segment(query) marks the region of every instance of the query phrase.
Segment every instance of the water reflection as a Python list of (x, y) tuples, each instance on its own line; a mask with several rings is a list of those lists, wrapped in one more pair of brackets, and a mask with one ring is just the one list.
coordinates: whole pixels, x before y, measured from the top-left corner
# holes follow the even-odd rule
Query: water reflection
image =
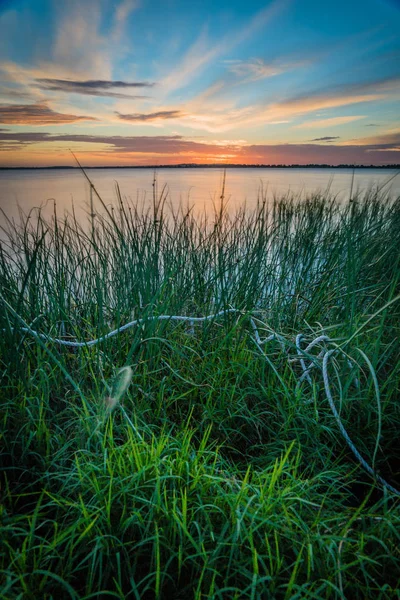
[[(0, 171), (0, 206), (9, 217), (18, 218), (18, 203), (25, 213), (34, 207), (45, 204), (44, 213), (52, 214), (55, 200), (58, 214), (74, 209), (79, 220), (84, 220), (89, 211), (90, 197), (90, 188), (82, 173), (78, 169), (50, 170), (22, 170)], [(245, 203), (249, 210), (255, 206), (261, 190), (267, 199), (291, 193), (304, 197), (310, 192), (330, 190), (332, 194), (343, 200), (349, 196), (352, 183), (353, 171), (349, 169), (239, 169), (231, 168), (226, 171), (225, 198), (229, 212), (234, 212)], [(175, 211), (181, 203), (192, 205), (197, 212), (213, 213), (220, 200), (223, 178), (223, 169), (158, 169), (156, 173), (158, 195), (163, 188), (168, 194), (168, 203)], [(106, 204), (115, 205), (117, 201), (115, 185), (117, 181), (123, 196), (136, 203), (152, 206), (153, 198), (153, 171), (149, 169), (88, 169), (88, 174)], [(382, 186), (395, 174), (395, 170), (364, 169), (355, 171), (353, 189), (362, 191), (373, 185)], [(386, 188), (394, 195), (400, 195), (400, 176), (394, 178)]]

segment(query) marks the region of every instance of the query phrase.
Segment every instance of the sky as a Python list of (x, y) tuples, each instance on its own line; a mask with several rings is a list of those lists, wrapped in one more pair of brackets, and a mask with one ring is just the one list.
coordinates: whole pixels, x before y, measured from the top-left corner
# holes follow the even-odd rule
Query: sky
[(209, 164), (400, 164), (400, 0), (271, 0), (62, 0), (0, 0), (0, 166), (47, 166), (74, 165), (72, 151), (85, 166), (152, 165), (192, 163)]

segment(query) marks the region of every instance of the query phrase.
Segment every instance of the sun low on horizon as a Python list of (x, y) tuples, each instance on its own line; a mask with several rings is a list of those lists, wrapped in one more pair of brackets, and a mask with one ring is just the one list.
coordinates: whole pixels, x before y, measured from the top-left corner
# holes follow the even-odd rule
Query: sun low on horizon
[(387, 165), (400, 163), (400, 2), (383, 0), (319, 2), (312, 0), (233, 1), (133, 0), (0, 0), (0, 167), (35, 167), (73, 165), (72, 151), (85, 166), (125, 166), (189, 164), (326, 164)]

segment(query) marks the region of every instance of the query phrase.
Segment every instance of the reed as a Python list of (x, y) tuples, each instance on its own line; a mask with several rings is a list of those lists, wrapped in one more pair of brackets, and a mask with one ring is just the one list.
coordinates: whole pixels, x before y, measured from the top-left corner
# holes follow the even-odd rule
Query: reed
[[(330, 388), (343, 424), (363, 456), (392, 486), (400, 488), (399, 456), (400, 292), (400, 201), (375, 188), (342, 204), (327, 194), (315, 194), (303, 200), (287, 195), (269, 203), (261, 196), (255, 211), (227, 212), (223, 196), (213, 215), (195, 215), (190, 208), (170, 211), (164, 189), (148, 209), (123, 199), (117, 187), (115, 207), (106, 207), (95, 191), (88, 223), (78, 222), (74, 214), (45, 216), (41, 208), (13, 223), (4, 216), (0, 247), (0, 317), (1, 429), (0, 598), (72, 598), (82, 600), (110, 598), (220, 599), (233, 598), (395, 598), (400, 585), (400, 511), (398, 498), (377, 484), (361, 467), (344, 442), (325, 395), (323, 375), (317, 368), (301, 381), (295, 338), (301, 332), (308, 340), (327, 333), (352, 359), (351, 367), (341, 354), (330, 365)], [(63, 340), (98, 338), (136, 318), (142, 323), (92, 346), (68, 347), (29, 334), (29, 329)], [(290, 342), (282, 346), (277, 338), (266, 345), (264, 357), (251, 339), (250, 314), (263, 336), (274, 332)], [(220, 318), (194, 324), (153, 318), (163, 314), (200, 317), (235, 307)]]

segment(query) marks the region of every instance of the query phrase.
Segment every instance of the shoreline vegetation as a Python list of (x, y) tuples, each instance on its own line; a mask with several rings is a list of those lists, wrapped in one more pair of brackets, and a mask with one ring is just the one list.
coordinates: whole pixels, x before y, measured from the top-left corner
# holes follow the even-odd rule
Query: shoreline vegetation
[[(154, 178), (152, 203), (146, 206), (124, 199), (116, 185), (116, 205), (110, 209), (86, 174), (92, 191), (86, 224), (79, 222), (74, 214), (45, 216), (40, 207), (20, 216), (19, 222), (5, 218), (0, 237), (0, 408), (2, 452), (0, 522), (0, 598), (153, 599), (394, 599), (400, 588), (400, 499), (361, 467), (344, 440), (327, 398), (324, 369), (328, 335), (337, 352), (329, 364), (329, 385), (340, 420), (361, 455), (381, 478), (400, 490), (400, 350), (400, 197), (390, 197), (383, 187), (351, 193), (348, 201), (339, 202), (327, 192), (310, 194), (301, 201), (290, 193), (268, 202), (261, 189), (256, 209), (227, 212), (223, 187), (213, 215), (195, 215), (190, 207), (168, 208), (167, 188), (159, 189)], [(101, 337), (135, 319), (138, 324), (95, 345), (63, 346), (50, 337), (69, 343)], [(254, 342), (253, 318), (261, 337), (272, 336), (261, 351)], [(164, 314), (199, 318), (196, 323), (160, 318)], [(218, 319), (199, 319), (223, 311)]]

